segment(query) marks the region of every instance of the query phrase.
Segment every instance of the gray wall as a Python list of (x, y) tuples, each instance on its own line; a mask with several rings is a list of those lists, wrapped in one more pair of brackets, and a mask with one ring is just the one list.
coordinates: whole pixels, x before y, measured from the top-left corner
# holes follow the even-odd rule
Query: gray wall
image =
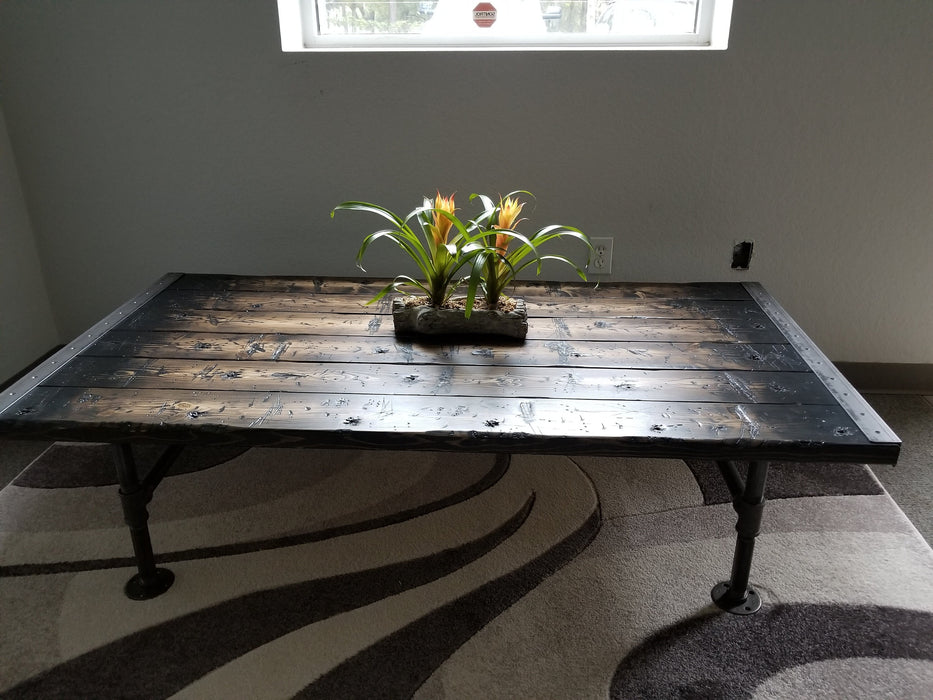
[[(282, 54), (273, 0), (87, 0), (76, 2), (5, 0), (0, 4), (0, 64), (3, 106), (61, 339), (72, 337), (166, 271), (298, 274), (358, 274), (353, 258), (361, 236), (378, 222), (350, 213), (331, 221), (328, 211), (343, 199), (367, 199), (406, 211), (436, 189), (466, 194), (528, 188), (539, 196), (535, 222), (560, 221), (615, 240), (614, 280), (759, 280), (773, 292), (833, 359), (847, 361), (933, 363), (933, 136), (933, 3), (928, 0), (736, 0), (728, 52)], [(729, 269), (733, 241), (753, 238), (756, 253), (747, 274)], [(369, 273), (390, 275), (401, 271), (388, 251), (372, 255)]]
[(57, 343), (57, 335), (28, 215), (6, 130), (4, 115), (0, 110), (0, 301), (0, 382), (5, 381)]

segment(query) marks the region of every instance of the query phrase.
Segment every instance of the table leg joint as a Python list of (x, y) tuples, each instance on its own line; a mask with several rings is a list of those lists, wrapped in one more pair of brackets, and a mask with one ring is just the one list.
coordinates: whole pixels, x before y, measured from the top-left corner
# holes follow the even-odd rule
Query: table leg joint
[(119, 493), (125, 522), (129, 528), (138, 571), (126, 584), (124, 589), (127, 597), (136, 600), (150, 599), (162, 594), (170, 588), (174, 580), (174, 574), (169, 570), (156, 566), (148, 525), (149, 514), (148, 507), (156, 487), (182, 448), (174, 446), (168, 449), (144, 477), (140, 479), (131, 445), (123, 443), (112, 446), (117, 475), (120, 486)]
[(743, 480), (732, 462), (717, 462), (720, 470), (733, 496), (733, 506), (738, 516), (736, 524), (737, 537), (730, 580), (716, 585), (711, 592), (713, 600), (720, 609), (737, 614), (754, 614), (761, 606), (760, 597), (754, 589), (749, 587), (749, 579), (756, 538), (760, 532), (765, 502), (765, 491), (768, 463), (763, 461), (754, 461), (749, 463), (748, 476)]

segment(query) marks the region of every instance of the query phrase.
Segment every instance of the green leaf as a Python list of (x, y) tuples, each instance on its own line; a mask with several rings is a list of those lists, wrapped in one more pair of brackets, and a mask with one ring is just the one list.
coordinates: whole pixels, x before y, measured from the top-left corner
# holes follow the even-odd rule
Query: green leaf
[(362, 266), (362, 259), (369, 246), (376, 240), (383, 238), (387, 238), (397, 245), (409, 255), (424, 274), (428, 274), (432, 266), (428, 255), (422, 247), (419, 239), (413, 233), (401, 230), (381, 230), (366, 236), (357, 254), (357, 263), (361, 270), (366, 271)]
[(353, 201), (348, 201), (337, 205), (331, 213), (332, 219), (336, 211), (340, 210), (355, 211), (360, 211), (374, 213), (387, 219), (400, 228), (405, 228), (405, 222), (394, 213), (382, 206), (365, 202)]
[(473, 308), (477, 291), (483, 280), (483, 274), (485, 266), (485, 258), (483, 254), (473, 255), (471, 270), (467, 283), (467, 289), (465, 309), (465, 316), (469, 318)]

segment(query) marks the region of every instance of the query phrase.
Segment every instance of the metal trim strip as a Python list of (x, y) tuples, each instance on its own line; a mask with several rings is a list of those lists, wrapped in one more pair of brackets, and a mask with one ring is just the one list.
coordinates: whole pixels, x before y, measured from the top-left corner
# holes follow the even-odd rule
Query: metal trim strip
[(746, 290), (785, 335), (788, 341), (801, 356), (870, 442), (875, 443), (900, 443), (900, 439), (886, 424), (883, 420), (788, 313), (759, 282), (743, 282)]
[(160, 293), (183, 276), (183, 273), (169, 273), (164, 275), (145, 290), (123, 304), (26, 374), (6, 389), (0, 397), (0, 414), (6, 411), (23, 396), (50, 378), (85, 349), (98, 340), (106, 333), (136, 313)]

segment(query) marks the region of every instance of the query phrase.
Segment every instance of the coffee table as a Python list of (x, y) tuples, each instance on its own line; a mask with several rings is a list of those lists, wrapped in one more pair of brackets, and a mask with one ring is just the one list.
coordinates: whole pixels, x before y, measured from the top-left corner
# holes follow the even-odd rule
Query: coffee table
[[(730, 579), (714, 586), (712, 597), (721, 608), (740, 614), (755, 613), (761, 602), (749, 579), (755, 540), (761, 524), (768, 465), (770, 461), (895, 463), (900, 447), (898, 438), (765, 289), (758, 283), (641, 284), (523, 283), (509, 293), (525, 298), (529, 319), (528, 338), (395, 336), (389, 303), (366, 304), (385, 282), (353, 279), (168, 274), (102, 320), (5, 391), (0, 400), (0, 438), (111, 442), (138, 571), (125, 586), (128, 597), (150, 599), (171, 587), (173, 573), (157, 565), (147, 525), (148, 503), (174, 458), (186, 444), (441, 450), (708, 459), (716, 462), (735, 500), (737, 538)], [(133, 445), (144, 442), (165, 444), (163, 456), (150, 465), (138, 465)], [(750, 463), (744, 477), (737, 461)]]

